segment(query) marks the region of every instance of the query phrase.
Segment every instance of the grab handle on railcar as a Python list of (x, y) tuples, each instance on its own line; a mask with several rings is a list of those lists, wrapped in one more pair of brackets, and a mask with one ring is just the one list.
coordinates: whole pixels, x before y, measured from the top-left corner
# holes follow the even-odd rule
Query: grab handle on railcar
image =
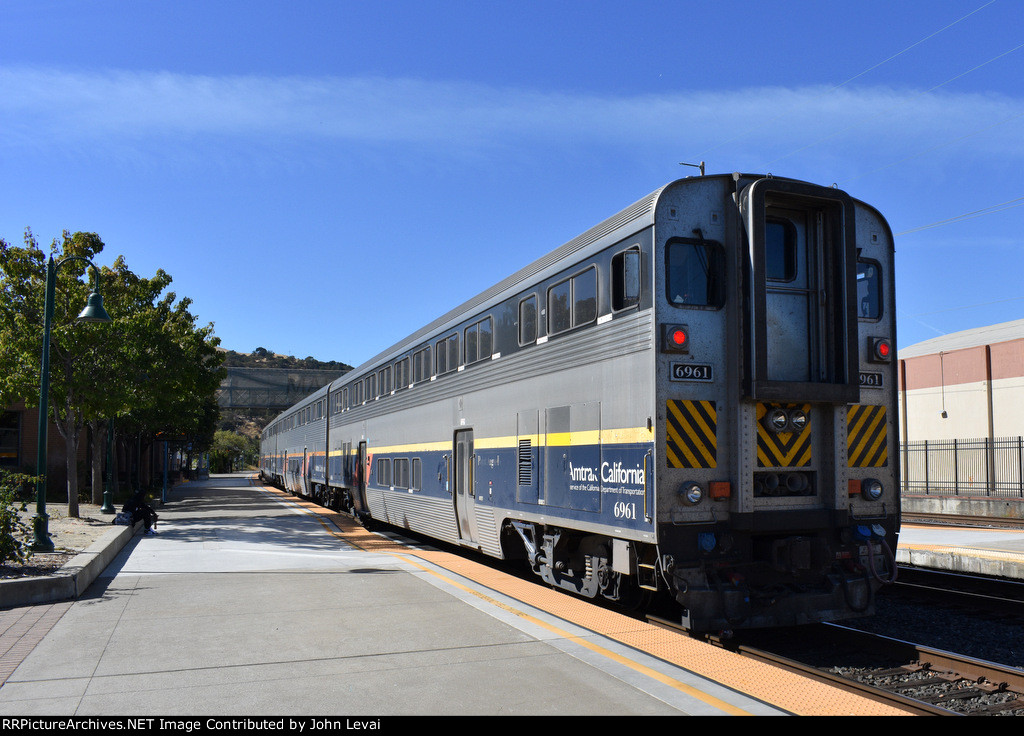
[(651, 464), (649, 462), (652, 458), (652, 451), (648, 450), (645, 454), (643, 464), (644, 488), (644, 512), (645, 520), (649, 522), (652, 521), (652, 510), (653, 504), (651, 498), (651, 490), (652, 486), (649, 473)]

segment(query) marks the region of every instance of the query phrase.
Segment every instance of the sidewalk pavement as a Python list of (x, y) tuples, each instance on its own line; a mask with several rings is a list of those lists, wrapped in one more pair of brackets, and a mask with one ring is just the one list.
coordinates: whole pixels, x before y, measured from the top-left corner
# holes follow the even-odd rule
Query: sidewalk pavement
[[(78, 600), (11, 609), (25, 618), (23, 640), (34, 647), (0, 686), (0, 714), (24, 716), (143, 714), (155, 716), (422, 715), (657, 715), (782, 712), (762, 700), (594, 631), (548, 610), (554, 596), (560, 609), (577, 605), (572, 598), (433, 548), (418, 549), (355, 525), (313, 514), (305, 505), (240, 477), (182, 486), (163, 507), (157, 536), (135, 535)], [(689, 642), (623, 616), (606, 613), (629, 642), (636, 636), (669, 636), (676, 648)], [(517, 585), (545, 602), (541, 609), (498, 591)], [(728, 657), (730, 668), (736, 655), (705, 646), (702, 656)], [(500, 577), (500, 582), (464, 577), (458, 570)]]
[(51, 574), (0, 580), (0, 609), (5, 609), (43, 603), (51, 603), (76, 599), (85, 591), (135, 534), (140, 533), (143, 525), (141, 521), (133, 527), (112, 526), (85, 550), (75, 555), (66, 563)]

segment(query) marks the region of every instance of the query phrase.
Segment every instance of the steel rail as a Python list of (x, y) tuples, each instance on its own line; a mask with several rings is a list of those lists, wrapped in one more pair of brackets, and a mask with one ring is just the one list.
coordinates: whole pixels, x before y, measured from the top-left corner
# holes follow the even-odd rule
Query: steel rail
[(934, 669), (947, 670), (966, 679), (979, 680), (983, 679), (993, 684), (1000, 685), (1013, 692), (1024, 695), (1024, 670), (1019, 668), (921, 645), (906, 641), (854, 629), (835, 623), (827, 623), (826, 627), (840, 631), (845, 635), (867, 641), (879, 642), (883, 645), (896, 646), (914, 651), (917, 661), (923, 665), (929, 665)]

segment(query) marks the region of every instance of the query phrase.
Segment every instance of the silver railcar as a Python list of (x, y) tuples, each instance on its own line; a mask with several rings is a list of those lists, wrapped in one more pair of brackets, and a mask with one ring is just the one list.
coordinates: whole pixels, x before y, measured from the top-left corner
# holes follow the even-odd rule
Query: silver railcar
[(832, 187), (773, 177), (737, 174), (688, 178), (668, 184), (427, 326), (278, 417), (263, 432), (261, 468), (265, 478), (327, 504), (498, 557), (524, 559), (546, 582), (578, 594), (624, 600), (643, 594), (674, 598), (683, 626), (705, 631), (835, 620), (872, 612), (875, 591), (894, 576), (899, 517), (896, 437), (895, 316), (892, 233), (878, 211)]

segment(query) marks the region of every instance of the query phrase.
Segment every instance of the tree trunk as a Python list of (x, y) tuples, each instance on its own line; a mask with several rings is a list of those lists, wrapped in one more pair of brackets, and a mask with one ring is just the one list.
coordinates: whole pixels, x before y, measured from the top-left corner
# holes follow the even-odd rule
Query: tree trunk
[(78, 470), (77, 465), (81, 426), (77, 423), (75, 409), (69, 409), (66, 416), (62, 433), (64, 436), (66, 448), (67, 484), (68, 504), (68, 517), (79, 518), (78, 483)]
[(78, 423), (75, 409), (66, 406), (63, 418), (55, 405), (54, 410), (54, 425), (65, 441), (68, 501), (68, 517), (79, 518), (78, 489), (78, 476), (77, 459), (81, 426)]

